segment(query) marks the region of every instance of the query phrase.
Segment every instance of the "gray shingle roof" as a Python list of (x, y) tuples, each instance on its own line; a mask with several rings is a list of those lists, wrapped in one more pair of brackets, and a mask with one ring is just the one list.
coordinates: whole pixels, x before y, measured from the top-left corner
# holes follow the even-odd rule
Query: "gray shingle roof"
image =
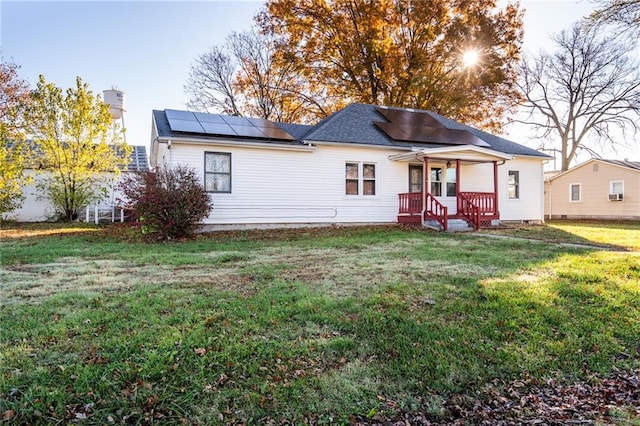
[[(120, 168), (122, 171), (137, 172), (149, 171), (148, 155), (147, 154), (146, 146), (138, 145), (130, 145), (132, 150), (129, 156), (129, 163), (125, 166)], [(25, 142), (30, 145), (31, 152), (37, 157), (37, 155), (42, 155), (42, 150), (37, 146), (33, 140), (30, 139)], [(13, 145), (13, 141), (7, 141), (6, 146), (10, 149)], [(112, 146), (118, 155), (122, 155), (121, 151)], [(34, 166), (32, 162), (30, 166)]]
[[(389, 121), (376, 110), (376, 105), (354, 103), (330, 115), (313, 126), (295, 124), (277, 123), (280, 127), (298, 140), (291, 142), (276, 141), (272, 143), (302, 143), (303, 141), (382, 146), (400, 148), (436, 148), (446, 146), (441, 144), (398, 141), (393, 139), (373, 123), (378, 122), (384, 122)], [(503, 138), (457, 122), (430, 111), (420, 110), (411, 110), (403, 108), (390, 108), (405, 111), (411, 111), (426, 112), (446, 128), (453, 130), (464, 130), (469, 132), (489, 144), (489, 149), (508, 154), (532, 156), (543, 158), (552, 158), (547, 155), (535, 150)], [(153, 110), (158, 136), (165, 137), (185, 136), (186, 135), (171, 131), (166, 115), (164, 111)], [(221, 138), (203, 134), (198, 134), (196, 138), (206, 140), (218, 140)]]
[(602, 159), (601, 161), (620, 166), (636, 170), (640, 170), (640, 162), (634, 161), (622, 160), (618, 160)]

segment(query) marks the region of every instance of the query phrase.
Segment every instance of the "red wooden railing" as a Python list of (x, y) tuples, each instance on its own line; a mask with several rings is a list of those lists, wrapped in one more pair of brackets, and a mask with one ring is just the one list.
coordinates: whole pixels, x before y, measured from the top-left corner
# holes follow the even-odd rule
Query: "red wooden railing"
[(458, 193), (457, 206), (457, 213), (462, 216), (472, 225), (475, 230), (478, 230), (480, 226), (480, 209), (474, 205), (472, 201), (460, 193)]
[[(467, 220), (474, 229), (478, 229), (489, 224), (491, 220), (499, 218), (499, 213), (496, 209), (496, 194), (492, 193), (470, 192), (458, 192), (457, 197), (457, 215), (462, 217)], [(399, 193), (399, 203), (398, 222), (403, 221), (409, 223), (420, 223), (422, 219), (420, 217), (423, 207), (422, 192), (414, 192), (412, 193)], [(438, 221), (446, 232), (448, 227), (448, 208), (441, 203), (431, 194), (427, 192), (426, 204), (424, 214), (424, 218)]]
[(480, 192), (458, 192), (458, 201), (462, 198), (467, 200), (477, 207), (478, 207), (480, 214), (497, 214), (495, 206), (496, 206), (496, 193)]
[(457, 195), (457, 206), (458, 214), (466, 218), (473, 227), (477, 230), (482, 226), (482, 219), (489, 220), (499, 218), (499, 213), (496, 208), (496, 198), (497, 194), (493, 193), (479, 192), (459, 192)]
[(411, 193), (399, 193), (399, 214), (421, 214), (422, 210), (422, 192), (415, 192)]
[(434, 219), (440, 223), (444, 231), (447, 231), (448, 225), (448, 216), (447, 207), (438, 201), (431, 193), (427, 193), (426, 203), (425, 218), (430, 218)]

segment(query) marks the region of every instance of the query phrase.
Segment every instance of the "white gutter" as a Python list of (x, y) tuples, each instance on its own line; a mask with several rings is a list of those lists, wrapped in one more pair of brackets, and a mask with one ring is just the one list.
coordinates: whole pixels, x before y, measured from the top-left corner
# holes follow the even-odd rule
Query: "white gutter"
[(178, 137), (164, 138), (160, 137), (157, 141), (167, 143), (177, 143), (182, 144), (215, 146), (216, 145), (234, 147), (258, 147), (267, 149), (280, 150), (295, 151), (312, 152), (316, 150), (315, 146), (307, 145), (282, 145), (259, 142), (247, 141), (240, 142), (236, 141), (216, 140), (197, 140), (189, 138)]

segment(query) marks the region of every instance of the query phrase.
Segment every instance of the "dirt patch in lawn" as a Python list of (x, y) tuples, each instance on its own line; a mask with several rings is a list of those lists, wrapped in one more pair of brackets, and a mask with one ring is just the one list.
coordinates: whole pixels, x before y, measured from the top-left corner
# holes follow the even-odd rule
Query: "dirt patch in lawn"
[(207, 287), (249, 295), (255, 292), (268, 280), (296, 281), (306, 283), (311, 290), (335, 297), (348, 297), (383, 284), (405, 282), (414, 284), (427, 283), (442, 275), (473, 277), (485, 276), (494, 271), (484, 270), (476, 265), (410, 257), (405, 254), (419, 249), (422, 240), (405, 240), (401, 243), (387, 243), (354, 248), (313, 248), (269, 247), (248, 253), (216, 252), (193, 254), (200, 257), (198, 264), (177, 267), (161, 264), (149, 264), (137, 265), (125, 260), (66, 257), (54, 263), (13, 265), (0, 270), (0, 298), (6, 303), (35, 303), (54, 294), (71, 291), (83, 293), (106, 292), (129, 290), (140, 284), (157, 285), (169, 285), (177, 287)]

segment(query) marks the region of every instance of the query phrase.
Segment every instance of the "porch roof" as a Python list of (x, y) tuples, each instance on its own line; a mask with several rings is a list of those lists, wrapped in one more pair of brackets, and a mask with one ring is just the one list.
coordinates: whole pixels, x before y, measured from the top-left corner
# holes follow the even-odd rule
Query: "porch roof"
[(470, 145), (462, 145), (460, 146), (448, 146), (444, 147), (415, 149), (409, 152), (390, 155), (388, 158), (393, 161), (409, 162), (412, 161), (421, 161), (425, 158), (444, 160), (459, 160), (467, 162), (481, 163), (514, 159), (513, 155), (486, 148)]

